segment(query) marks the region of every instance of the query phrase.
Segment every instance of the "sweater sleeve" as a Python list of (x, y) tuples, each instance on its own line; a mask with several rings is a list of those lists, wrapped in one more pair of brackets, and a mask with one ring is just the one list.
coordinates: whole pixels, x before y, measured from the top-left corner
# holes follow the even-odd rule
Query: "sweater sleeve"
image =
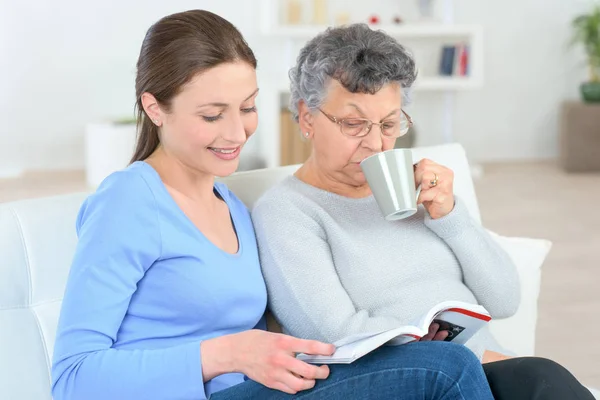
[(517, 269), (509, 256), (482, 226), (472, 219), (466, 207), (457, 196), (454, 209), (447, 216), (434, 220), (426, 213), (425, 225), (440, 237), (451, 249), (455, 255), (462, 269), (464, 282), (471, 290), (480, 304), (486, 308), (493, 318), (506, 318), (515, 314), (520, 302), (520, 284)]
[(332, 343), (349, 335), (387, 330), (401, 326), (401, 322), (393, 317), (372, 317), (367, 310), (360, 310), (355, 307), (352, 300), (340, 281), (324, 229), (315, 218), (285, 198), (274, 196), (257, 204), (252, 214), (259, 247), (261, 265), (267, 286), (270, 309), (283, 328), (285, 332), (297, 337)]
[(55, 344), (52, 372), (52, 393), (55, 400), (84, 399), (88, 400), (125, 399), (165, 400), (170, 399), (205, 399), (199, 341), (191, 342), (173, 347), (147, 350), (128, 350), (113, 348), (122, 322), (127, 312), (131, 298), (135, 295), (137, 285), (151, 266), (161, 255), (161, 236), (158, 210), (152, 191), (142, 176), (133, 171), (125, 170), (109, 176), (99, 189), (86, 200), (80, 210), (77, 221), (78, 242), (64, 295)]

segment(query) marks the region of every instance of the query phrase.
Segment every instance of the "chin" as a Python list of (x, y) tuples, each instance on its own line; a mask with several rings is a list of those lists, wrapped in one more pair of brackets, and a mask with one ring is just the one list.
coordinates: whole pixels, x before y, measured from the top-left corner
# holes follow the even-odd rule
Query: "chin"
[(364, 185), (367, 182), (364, 173), (360, 167), (358, 167), (358, 170), (355, 170), (348, 174), (346, 174), (348, 178), (349, 178), (353, 185), (360, 186)]
[(354, 184), (357, 186), (362, 186), (368, 183), (363, 173), (360, 173), (353, 177)]
[(226, 177), (231, 175), (236, 172), (239, 166), (239, 159), (228, 161), (222, 161), (218, 162), (211, 166), (210, 170), (212, 174), (218, 177)]

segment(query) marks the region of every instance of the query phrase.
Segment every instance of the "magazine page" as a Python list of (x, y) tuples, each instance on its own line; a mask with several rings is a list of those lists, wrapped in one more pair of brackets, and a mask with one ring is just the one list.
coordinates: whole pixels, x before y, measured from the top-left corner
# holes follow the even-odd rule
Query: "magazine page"
[(419, 328), (412, 326), (406, 326), (395, 329), (382, 332), (374, 335), (368, 334), (363, 337), (359, 335), (354, 335), (336, 342), (336, 350), (334, 354), (330, 356), (310, 355), (302, 353), (297, 355), (297, 358), (307, 362), (319, 364), (338, 363), (350, 363), (381, 346), (387, 344), (400, 345), (414, 340), (422, 336), (423, 332)]

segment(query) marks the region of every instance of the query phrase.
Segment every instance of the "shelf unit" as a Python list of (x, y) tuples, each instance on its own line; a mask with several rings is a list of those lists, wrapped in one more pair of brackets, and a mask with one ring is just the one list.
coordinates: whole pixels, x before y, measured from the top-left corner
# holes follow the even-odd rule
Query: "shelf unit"
[[(483, 83), (483, 31), (480, 25), (465, 25), (418, 23), (399, 25), (373, 25), (372, 29), (381, 29), (391, 36), (399, 40), (404, 39), (443, 39), (464, 41), (470, 43), (470, 76), (427, 76), (423, 77), (419, 76), (414, 86), (414, 90), (440, 91), (449, 90), (470, 90), (480, 88)], [(280, 38), (288, 41), (288, 45), (300, 41), (305, 42), (326, 30), (328, 26), (313, 26), (309, 25), (289, 26), (275, 25), (263, 25), (262, 34), (269, 37)], [(278, 83), (278, 89), (284, 92), (288, 91), (288, 82)]]
[[(440, 92), (444, 97), (444, 131), (441, 136), (444, 142), (453, 142), (453, 121), (454, 96), (457, 91), (476, 90), (484, 85), (484, 47), (483, 28), (479, 25), (454, 24), (452, 20), (453, 0), (444, 0), (445, 13), (443, 22), (409, 22), (396, 25), (371, 25), (372, 29), (381, 30), (400, 41), (405, 40), (430, 40), (469, 43), (469, 76), (446, 76), (428, 75), (420, 72), (413, 86), (413, 91)], [(286, 73), (296, 55), (291, 50), (294, 46), (301, 45), (320, 33), (326, 30), (328, 26), (308, 25), (280, 25), (279, 18), (282, 0), (260, 0), (261, 11), (260, 34), (266, 38), (277, 38), (282, 45), (280, 65)], [(272, 74), (260, 83), (267, 90), (261, 90), (261, 123), (275, 128), (279, 126), (278, 118), (281, 105), (280, 100), (283, 94), (289, 93), (289, 82), (285, 73), (278, 75)], [(266, 132), (263, 128), (263, 136), (268, 136), (267, 162), (268, 166), (277, 166), (279, 162), (279, 138), (276, 129), (268, 129), (274, 132)]]
[[(405, 23), (397, 25), (371, 25), (373, 29), (382, 29), (387, 33), (395, 37), (465, 37), (475, 35), (480, 33), (480, 27), (476, 25), (466, 25), (423, 22), (425, 23)], [(285, 26), (276, 23), (269, 26), (262, 26), (262, 33), (265, 35), (276, 36), (288, 38), (295, 38), (306, 39), (311, 38), (324, 31), (328, 26), (302, 25)]]

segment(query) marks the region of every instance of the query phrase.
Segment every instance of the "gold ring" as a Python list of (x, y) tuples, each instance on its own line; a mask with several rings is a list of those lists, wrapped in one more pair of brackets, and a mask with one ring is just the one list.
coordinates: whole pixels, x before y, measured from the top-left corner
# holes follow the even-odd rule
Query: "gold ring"
[(438, 175), (434, 173), (435, 178), (432, 180), (430, 182), (431, 187), (433, 187), (437, 186), (438, 182)]

